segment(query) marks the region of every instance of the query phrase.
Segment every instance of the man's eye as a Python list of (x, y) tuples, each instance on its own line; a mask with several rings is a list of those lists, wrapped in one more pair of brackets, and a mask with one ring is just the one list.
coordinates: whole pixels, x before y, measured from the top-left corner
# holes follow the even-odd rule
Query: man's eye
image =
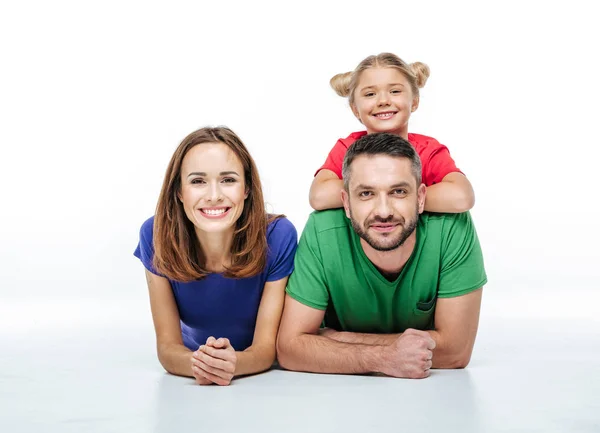
[(359, 193), (359, 197), (368, 197), (372, 195), (373, 194), (369, 191), (363, 191)]
[(407, 193), (408, 192), (404, 189), (396, 189), (395, 191), (394, 189), (394, 194), (399, 195), (406, 195)]

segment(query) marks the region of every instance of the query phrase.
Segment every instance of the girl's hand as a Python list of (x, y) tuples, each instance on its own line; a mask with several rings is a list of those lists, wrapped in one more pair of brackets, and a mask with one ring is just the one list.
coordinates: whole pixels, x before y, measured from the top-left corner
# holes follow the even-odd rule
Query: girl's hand
[(237, 359), (237, 354), (227, 338), (222, 338), (216, 339), (212, 336), (207, 339), (206, 344), (200, 347), (193, 355), (193, 370), (203, 379), (219, 385), (229, 385), (234, 376)]

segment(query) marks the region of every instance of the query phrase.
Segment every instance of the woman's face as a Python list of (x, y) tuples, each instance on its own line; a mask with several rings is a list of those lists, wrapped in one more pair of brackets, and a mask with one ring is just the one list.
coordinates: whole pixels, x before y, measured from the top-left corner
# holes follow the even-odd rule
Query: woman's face
[(197, 145), (189, 150), (182, 161), (181, 173), (181, 188), (179, 196), (188, 219), (194, 224), (197, 233), (233, 233), (236, 222), (243, 212), (245, 200), (248, 194), (245, 182), (243, 165), (237, 155), (225, 144), (216, 142)]
[(362, 72), (354, 94), (354, 102), (352, 109), (355, 115), (365, 126), (368, 133), (381, 132), (387, 132), (396, 134), (406, 138), (408, 133), (408, 121), (411, 114), (418, 107), (418, 98), (414, 98), (412, 92), (410, 84), (405, 76), (395, 68), (387, 67), (372, 67)]

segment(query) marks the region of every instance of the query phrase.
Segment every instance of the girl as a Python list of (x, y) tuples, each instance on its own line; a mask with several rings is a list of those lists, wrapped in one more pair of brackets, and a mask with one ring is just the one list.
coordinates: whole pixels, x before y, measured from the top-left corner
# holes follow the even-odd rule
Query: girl
[(158, 358), (165, 370), (172, 374), (194, 377), (198, 384), (228, 385), (234, 376), (251, 374), (269, 369), (274, 362), (276, 336), (282, 312), (286, 282), (293, 269), (293, 260), (297, 244), (296, 228), (284, 217), (266, 215), (260, 181), (255, 163), (240, 139), (227, 127), (201, 129), (190, 134), (180, 144), (169, 163), (156, 209), (156, 214), (142, 225), (139, 244), (134, 254), (145, 266), (153, 320), (156, 334)]
[(446, 147), (433, 138), (408, 132), (408, 122), (411, 114), (419, 107), (419, 89), (425, 85), (430, 73), (428, 66), (419, 62), (408, 65), (396, 55), (388, 53), (382, 53), (364, 59), (353, 72), (335, 75), (329, 82), (338, 95), (349, 98), (349, 103), (353, 113), (365, 127), (366, 131), (354, 132), (344, 139), (340, 139), (332, 149), (325, 163), (316, 173), (310, 189), (310, 204), (316, 210), (320, 210), (343, 207), (340, 192), (343, 188), (342, 167), (344, 156), (348, 147), (363, 135), (376, 132), (387, 132), (397, 134), (410, 142), (416, 149), (421, 159), (423, 170), (423, 182), (427, 187), (425, 210), (432, 212), (461, 213), (470, 209), (474, 206), (474, 192), (469, 181), (456, 166)]

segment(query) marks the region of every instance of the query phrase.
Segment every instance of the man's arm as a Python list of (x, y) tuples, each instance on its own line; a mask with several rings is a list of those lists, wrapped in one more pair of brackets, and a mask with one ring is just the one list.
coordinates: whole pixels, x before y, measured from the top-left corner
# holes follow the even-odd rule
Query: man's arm
[(482, 295), (482, 288), (463, 295), (450, 298), (438, 298), (435, 313), (435, 330), (429, 332), (436, 342), (436, 347), (433, 358), (433, 368), (463, 368), (467, 366), (470, 360), (475, 341), (478, 328)]
[(409, 332), (397, 337), (391, 345), (374, 345), (341, 342), (318, 334), (319, 327), (324, 317), (324, 311), (309, 307), (286, 295), (284, 311), (278, 334), (277, 347), (278, 360), (281, 366), (290, 370), (324, 373), (337, 373), (346, 374), (378, 372), (397, 377), (423, 378), (428, 376), (431, 365), (432, 350), (436, 345), (426, 332), (417, 331)]
[[(469, 363), (477, 333), (482, 294), (482, 288), (461, 296), (450, 298), (441, 298), (437, 300), (435, 316), (435, 330), (428, 332), (435, 342), (436, 346), (433, 352), (433, 368), (465, 368)], [(329, 329), (320, 331), (321, 335), (339, 342), (352, 343), (358, 343), (368, 345), (392, 345), (401, 334), (372, 334), (345, 332), (339, 332)]]

